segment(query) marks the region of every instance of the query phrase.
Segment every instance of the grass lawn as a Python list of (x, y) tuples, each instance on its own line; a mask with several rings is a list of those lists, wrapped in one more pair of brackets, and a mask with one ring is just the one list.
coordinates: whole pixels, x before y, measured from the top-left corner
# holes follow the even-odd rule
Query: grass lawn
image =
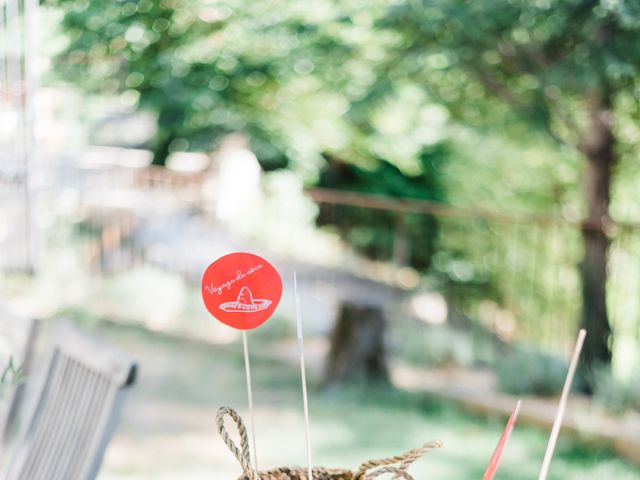
[[(133, 353), (140, 361), (139, 381), (126, 403), (121, 424), (105, 458), (100, 480), (147, 479), (169, 480), (234, 479), (240, 475), (239, 465), (215, 432), (214, 418), (218, 405), (228, 405), (238, 409), (248, 420), (241, 342), (218, 346), (172, 338), (133, 327), (98, 324), (90, 328)], [(311, 375), (310, 403), (313, 458), (315, 465), (356, 468), (361, 461), (397, 454), (431, 440), (443, 440), (444, 448), (430, 453), (411, 469), (416, 479), (480, 479), (503, 426), (504, 419), (482, 419), (466, 413), (458, 408), (423, 396), (381, 388), (319, 389), (316, 377)], [(263, 468), (304, 463), (306, 455), (298, 368), (263, 353), (270, 350), (259, 339), (250, 335), (254, 387), (259, 465)], [(549, 478), (567, 480), (612, 479), (623, 480), (640, 479), (640, 470), (614, 456), (603, 446), (586, 447), (561, 436)], [(517, 427), (507, 450), (497, 478), (515, 480), (536, 479), (546, 444), (547, 433), (531, 428)]]

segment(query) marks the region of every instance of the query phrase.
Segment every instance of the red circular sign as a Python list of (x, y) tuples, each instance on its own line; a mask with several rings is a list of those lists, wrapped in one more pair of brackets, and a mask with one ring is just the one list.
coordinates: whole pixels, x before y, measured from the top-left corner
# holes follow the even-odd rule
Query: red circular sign
[(202, 297), (207, 310), (220, 321), (236, 329), (245, 330), (256, 328), (265, 322), (274, 312), (280, 300), (282, 293), (282, 281), (279, 274), (271, 264), (264, 259), (256, 255), (248, 253), (233, 253), (224, 256), (213, 262), (205, 271), (202, 281)]

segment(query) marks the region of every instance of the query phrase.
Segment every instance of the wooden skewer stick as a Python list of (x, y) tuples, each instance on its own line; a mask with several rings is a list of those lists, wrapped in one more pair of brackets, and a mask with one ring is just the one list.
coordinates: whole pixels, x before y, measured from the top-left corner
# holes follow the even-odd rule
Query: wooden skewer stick
[(308, 480), (312, 480), (312, 466), (311, 453), (310, 430), (309, 422), (308, 399), (307, 391), (306, 372), (304, 354), (303, 329), (302, 327), (301, 300), (298, 290), (296, 273), (294, 271), (294, 287), (296, 307), (297, 333), (298, 344), (300, 356), (300, 361), (302, 384), (303, 403), (305, 424), (307, 454), (308, 472)]
[(498, 468), (504, 448), (508, 441), (515, 426), (521, 406), (521, 400), (518, 400), (499, 441), (493, 453), (483, 477), (483, 480), (492, 480)]
[(558, 409), (554, 422), (538, 480), (546, 480), (557, 441), (565, 412), (569, 394), (586, 334), (586, 330), (580, 329), (569, 367), (562, 392)]
[(256, 439), (255, 418), (254, 414), (253, 397), (250, 365), (248, 344), (246, 331), (242, 330), (243, 347), (244, 351), (244, 356), (246, 379), (250, 416), (253, 452), (254, 466), (257, 476), (258, 468), (257, 452)]

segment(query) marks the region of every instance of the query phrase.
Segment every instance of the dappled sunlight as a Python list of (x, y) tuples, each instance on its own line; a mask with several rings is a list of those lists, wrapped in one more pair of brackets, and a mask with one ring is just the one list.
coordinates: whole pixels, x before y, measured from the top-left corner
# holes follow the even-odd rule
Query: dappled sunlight
[(446, 301), (441, 295), (431, 292), (426, 292), (414, 296), (411, 300), (411, 306), (414, 314), (423, 321), (433, 324), (441, 324), (447, 321), (448, 311)]
[[(43, 0), (0, 1), (0, 274), (0, 451), (13, 468), (61, 478), (85, 467), (65, 465), (63, 459), (99, 466), (99, 480), (238, 478), (242, 470), (215, 430), (218, 406), (231, 406), (250, 424), (254, 412), (259, 469), (305, 464), (310, 452), (315, 465), (356, 469), (363, 461), (399, 454), (434, 439), (444, 443), (409, 468), (414, 479), (480, 478), (517, 399), (525, 400), (497, 476), (514, 480), (537, 478), (551, 429), (559, 436), (549, 480), (640, 479), (640, 241), (638, 100), (640, 11), (628, 2), (475, 2), (402, 0), (277, 2), (209, 0)], [(103, 428), (92, 443), (108, 445), (104, 463), (81, 443), (91, 424)], [(51, 366), (42, 391), (36, 381)], [(7, 335), (5, 323), (22, 335)], [(114, 406), (124, 397), (120, 418)]]

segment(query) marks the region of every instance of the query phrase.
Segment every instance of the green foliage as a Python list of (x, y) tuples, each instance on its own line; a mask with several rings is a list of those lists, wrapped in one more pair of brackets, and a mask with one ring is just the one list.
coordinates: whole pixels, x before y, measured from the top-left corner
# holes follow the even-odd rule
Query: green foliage
[[(46, 3), (61, 8), (65, 13), (62, 26), (69, 43), (56, 62), (57, 73), (90, 91), (110, 94), (126, 91), (137, 93), (140, 107), (157, 114), (158, 131), (154, 140), (155, 162), (162, 163), (170, 150), (206, 150), (224, 133), (239, 131), (247, 133), (264, 167), (277, 168), (292, 160), (312, 178), (316, 173), (321, 153), (369, 168), (382, 157), (410, 177), (418, 172), (422, 149), (445, 138), (457, 144), (452, 170), (440, 172), (440, 178), (451, 177), (443, 185), (456, 193), (448, 201), (514, 200), (509, 195), (522, 189), (520, 185), (505, 185), (502, 192), (477, 191), (489, 180), (498, 181), (506, 168), (518, 172), (530, 158), (550, 158), (541, 180), (523, 174), (519, 182), (529, 193), (528, 209), (547, 209), (565, 198), (535, 198), (566, 190), (566, 183), (575, 184), (575, 175), (558, 185), (540, 183), (554, 177), (561, 164), (575, 159), (571, 150), (585, 134), (587, 93), (595, 89), (617, 95), (614, 102), (625, 151), (636, 141), (632, 130), (639, 113), (634, 89), (640, 52), (634, 42), (640, 24), (638, 9), (633, 2), (602, 3), (594, 1), (509, 2), (505, 0), (482, 2), (426, 1), (370, 2), (365, 13), (358, 2), (321, 1), (305, 7), (287, 1), (276, 9), (263, 2), (127, 1), (105, 4), (96, 0), (50, 0)], [(485, 181), (460, 183), (471, 167)], [(474, 127), (477, 139), (455, 127), (458, 121)], [(487, 166), (476, 165), (478, 154), (492, 159)], [(549, 139), (567, 144), (571, 148), (560, 151)], [(498, 140), (489, 152), (480, 144)], [(510, 153), (499, 158), (499, 150), (509, 147)]]
[(614, 413), (623, 413), (629, 410), (634, 409), (640, 412), (640, 376), (636, 372), (634, 377), (625, 381), (620, 380), (614, 375), (609, 366), (602, 365), (597, 368), (593, 369), (592, 376), (589, 381), (594, 392), (594, 397), (596, 401), (608, 410)]
[(453, 329), (445, 325), (434, 326), (404, 322), (392, 322), (390, 326), (391, 330), (391, 348), (397, 356), (421, 368), (428, 367), (470, 367), (474, 365), (476, 360), (474, 353), (473, 341), (468, 333)]
[[(401, 263), (406, 263), (422, 271), (427, 271), (430, 265), (438, 230), (437, 222), (435, 217), (416, 214), (399, 214), (362, 208), (337, 205), (323, 207), (316, 221), (320, 225), (333, 225), (351, 245), (369, 257), (381, 260), (392, 260), (396, 259)], [(419, 172), (413, 175), (404, 173), (396, 166), (383, 159), (377, 159), (373, 168), (366, 168), (336, 159), (329, 154), (325, 154), (326, 165), (322, 171), (316, 185), (325, 188), (352, 191), (389, 197), (419, 199), (443, 202), (445, 198), (445, 192), (440, 180), (439, 173), (448, 159), (448, 147), (444, 144), (439, 144), (423, 150), (419, 158)], [(406, 252), (393, 250), (406, 241)]]
[[(247, 132), (260, 161), (265, 168), (283, 167), (286, 161), (280, 135), (268, 122), (278, 88), (285, 76), (295, 74), (293, 67), (284, 68), (284, 57), (295, 63), (292, 52), (299, 42), (295, 32), (282, 26), (275, 27), (280, 18), (276, 11), (268, 10), (265, 5), (216, 4), (191, 1), (125, 1), (106, 4), (96, 0), (56, 0), (49, 3), (64, 8), (65, 14), (62, 26), (69, 39), (69, 44), (57, 61), (57, 70), (61, 76), (83, 86), (89, 91), (108, 95), (129, 90), (138, 94), (140, 107), (157, 115), (157, 132), (152, 145), (155, 154), (154, 163), (161, 165), (172, 150), (206, 150), (220, 137), (230, 132)], [(268, 37), (262, 35), (265, 29), (272, 29)]]
[[(424, 85), (439, 102), (449, 106), (452, 114), (478, 125), (505, 128), (526, 137), (531, 126), (538, 127), (555, 138), (573, 145), (584, 136), (586, 103), (589, 92), (607, 96), (633, 90), (639, 71), (640, 49), (634, 48), (640, 27), (640, 9), (634, 1), (611, 2), (562, 0), (539, 2), (493, 0), (484, 2), (439, 1), (397, 2), (378, 23), (379, 28), (396, 32), (398, 40), (390, 51), (398, 72)], [(525, 121), (520, 125), (512, 123), (515, 117)]]
[(519, 395), (530, 394), (547, 396), (559, 393), (562, 389), (567, 367), (563, 360), (554, 356), (526, 347), (520, 347), (505, 358), (501, 358), (494, 366), (500, 388), (505, 392)]
[(0, 375), (0, 397), (4, 389), (9, 386), (14, 386), (24, 382), (23, 367), (14, 365), (13, 357), (10, 357), (6, 366), (2, 371)]

